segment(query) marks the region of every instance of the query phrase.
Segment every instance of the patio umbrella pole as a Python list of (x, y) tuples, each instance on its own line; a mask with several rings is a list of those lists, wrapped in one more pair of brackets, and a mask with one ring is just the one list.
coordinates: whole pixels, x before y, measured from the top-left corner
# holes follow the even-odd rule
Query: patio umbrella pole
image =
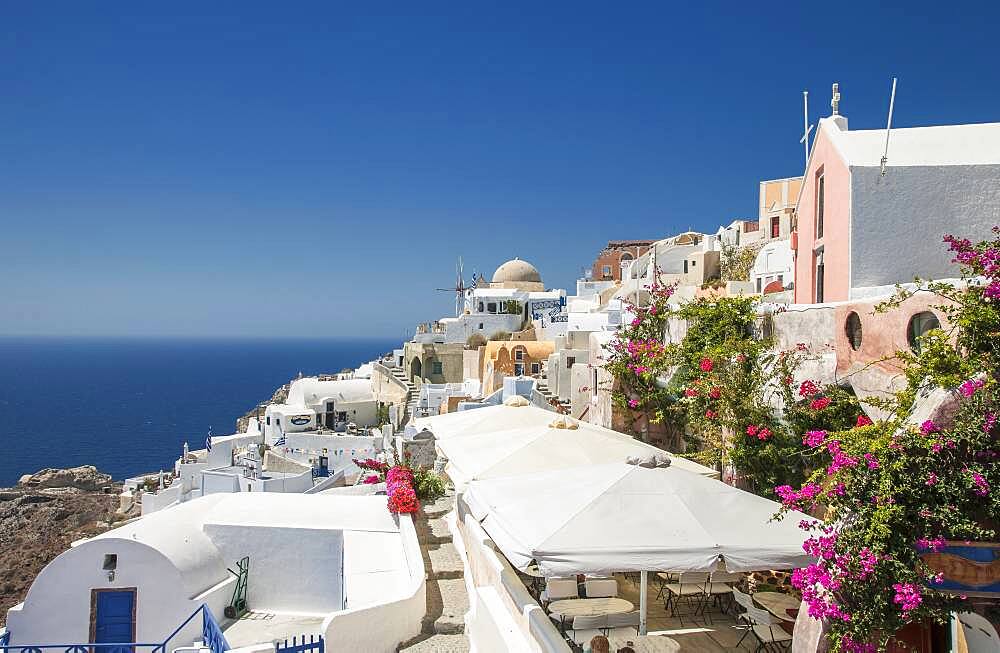
[(640, 573), (640, 613), (638, 635), (647, 635), (647, 598), (648, 572), (643, 569)]

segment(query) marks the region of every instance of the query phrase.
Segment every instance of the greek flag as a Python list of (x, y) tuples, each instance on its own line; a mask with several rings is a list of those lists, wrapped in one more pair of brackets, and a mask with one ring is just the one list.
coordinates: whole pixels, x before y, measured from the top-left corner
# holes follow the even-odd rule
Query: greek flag
[(282, 447), (286, 445), (286, 438), (284, 434), (283, 434), (274, 442), (273, 447)]
[(211, 452), (212, 448), (212, 441), (211, 426), (205, 441), (205, 445), (207, 452)]

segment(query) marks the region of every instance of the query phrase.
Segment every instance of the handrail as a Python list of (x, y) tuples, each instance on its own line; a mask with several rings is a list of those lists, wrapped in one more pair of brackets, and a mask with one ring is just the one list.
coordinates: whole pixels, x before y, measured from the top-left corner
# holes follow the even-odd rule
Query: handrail
[(10, 630), (0, 635), (0, 653), (42, 653), (46, 651), (60, 649), (65, 653), (135, 653), (138, 648), (150, 649), (150, 653), (167, 653), (167, 648), (171, 640), (201, 612), (203, 617), (202, 630), (204, 646), (210, 648), (213, 653), (225, 653), (230, 647), (207, 605), (203, 603), (162, 642), (152, 643), (128, 642), (130, 643), (38, 644), (9, 645), (11, 635)]

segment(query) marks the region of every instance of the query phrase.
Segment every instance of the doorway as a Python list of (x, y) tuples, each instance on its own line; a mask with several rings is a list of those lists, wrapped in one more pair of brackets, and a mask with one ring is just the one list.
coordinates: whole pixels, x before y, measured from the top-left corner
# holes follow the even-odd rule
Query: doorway
[(92, 589), (91, 608), (91, 642), (98, 644), (119, 644), (135, 642), (136, 620), (136, 588), (122, 588), (120, 589)]

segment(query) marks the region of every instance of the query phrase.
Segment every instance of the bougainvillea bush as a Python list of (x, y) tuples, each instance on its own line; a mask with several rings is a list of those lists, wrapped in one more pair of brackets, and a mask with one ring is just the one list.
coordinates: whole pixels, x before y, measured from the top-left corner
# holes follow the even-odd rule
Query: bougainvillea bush
[[(800, 524), (810, 535), (805, 547), (818, 561), (793, 575), (793, 585), (802, 591), (810, 616), (827, 619), (833, 650), (855, 652), (884, 650), (895, 632), (911, 622), (926, 620), (945, 622), (953, 611), (963, 611), (964, 596), (939, 591), (942, 575), (931, 563), (948, 542), (990, 541), (996, 538), (995, 526), (1000, 518), (1000, 494), (992, 490), (1000, 481), (997, 460), (1000, 360), (997, 355), (1000, 337), (1000, 240), (977, 243), (946, 237), (946, 241), (962, 268), (964, 283), (957, 286), (931, 284), (926, 287), (946, 300), (937, 308), (948, 316), (952, 332), (932, 331), (923, 338), (918, 353), (899, 353), (909, 385), (887, 407), (894, 408), (891, 417), (873, 424), (860, 421), (852, 428), (838, 431), (812, 430), (802, 436), (816, 471), (802, 485), (782, 485), (775, 489), (785, 505), (825, 517)], [(934, 386), (948, 389), (957, 405), (947, 419), (915, 421), (910, 411)], [(889, 302), (887, 310), (893, 310), (899, 302)]]
[[(688, 451), (698, 461), (725, 471), (744, 487), (768, 496), (776, 485), (802, 483), (808, 464), (800, 434), (818, 428), (839, 429), (855, 423), (861, 411), (854, 395), (834, 385), (820, 386), (811, 381), (796, 386), (792, 381), (802, 362), (811, 356), (804, 344), (790, 351), (773, 352), (773, 343), (757, 334), (758, 317), (756, 298), (732, 297), (694, 300), (671, 310), (667, 302), (674, 287), (649, 285), (650, 306), (631, 308), (635, 318), (615, 336), (608, 368), (619, 384), (613, 399), (620, 409), (649, 416), (651, 422), (665, 421), (686, 432)], [(664, 331), (669, 317), (685, 320), (689, 328), (681, 342), (664, 345)], [(775, 411), (775, 406), (784, 406), (784, 412)]]
[(420, 466), (412, 465), (410, 456), (404, 454), (402, 461), (396, 462), (394, 453), (390, 452), (391, 463), (370, 458), (352, 461), (362, 470), (362, 483), (369, 484), (386, 483), (386, 492), (388, 496), (388, 509), (394, 513), (416, 513), (420, 507), (420, 500), (432, 501), (445, 494), (445, 484), (443, 479), (432, 471)]

